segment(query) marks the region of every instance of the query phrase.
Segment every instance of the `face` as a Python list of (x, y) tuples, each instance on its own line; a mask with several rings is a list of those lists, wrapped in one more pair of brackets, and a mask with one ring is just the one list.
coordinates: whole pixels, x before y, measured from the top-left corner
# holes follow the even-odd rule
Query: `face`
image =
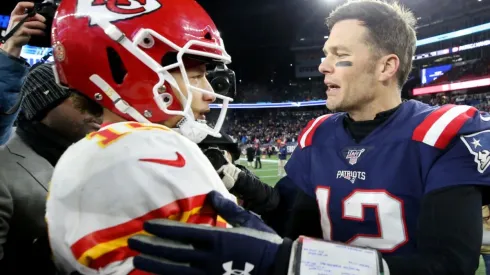
[(319, 71), (325, 76), (324, 81), (327, 86), (327, 108), (333, 111), (343, 111), (348, 112), (358, 109), (373, 100), (377, 83), (375, 73), (376, 62), (372, 50), (367, 46), (366, 41), (367, 29), (356, 20), (344, 20), (335, 24), (331, 31), (329, 38), (326, 42), (323, 49), (326, 57), (319, 67)]
[[(216, 97), (206, 93), (203, 93), (199, 91), (193, 90), (192, 93), (192, 97), (191, 108), (193, 112), (195, 119), (205, 120), (205, 116), (210, 110), (209, 104), (215, 101)], [(203, 63), (203, 65), (196, 66), (186, 70), (189, 82), (192, 86), (214, 93), (212, 87), (206, 77), (206, 67)], [(183, 77), (179, 70), (171, 73), (176, 80), (178, 85), (184, 96), (188, 97), (188, 91), (184, 82)], [(176, 94), (178, 97), (178, 92)], [(180, 98), (178, 99), (182, 102)]]
[(66, 99), (60, 104), (49, 112), (42, 121), (42, 122), (63, 135), (64, 137), (73, 142), (75, 142), (81, 139), (91, 132), (99, 130), (102, 122), (102, 113), (100, 108), (91, 108), (90, 104), (96, 104), (82, 96), (72, 92), (72, 95)]

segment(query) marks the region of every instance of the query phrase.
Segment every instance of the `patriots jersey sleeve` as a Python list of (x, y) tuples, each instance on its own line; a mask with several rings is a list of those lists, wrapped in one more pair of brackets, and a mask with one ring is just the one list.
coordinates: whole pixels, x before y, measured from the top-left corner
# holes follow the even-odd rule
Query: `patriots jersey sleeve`
[(118, 123), (91, 134), (67, 150), (56, 166), (50, 186), (46, 217), (48, 225), (49, 237), (55, 261), (60, 269), (68, 273), (75, 271), (85, 274), (100, 274), (100, 269), (106, 274), (131, 274), (133, 269), (132, 258), (136, 253), (127, 247), (127, 239), (133, 235), (142, 232), (143, 221), (153, 219), (164, 218), (189, 223), (207, 224), (214, 226), (226, 226), (226, 222), (218, 217), (205, 203), (206, 194), (213, 190), (218, 191), (231, 200), (237, 201), (226, 189), (212, 166), (196, 145), (187, 139), (165, 127), (159, 125), (132, 123)]
[(298, 144), (287, 163), (286, 162), (285, 170), (289, 178), (302, 190), (306, 193), (314, 197), (315, 197), (315, 191), (316, 185), (312, 184), (310, 180), (310, 156), (312, 148), (314, 135), (319, 126), (331, 116), (331, 114), (326, 114), (310, 121), (298, 137)]
[(442, 152), (435, 157), (430, 153), (421, 157), (435, 158), (428, 171), (425, 189), (426, 193), (442, 188), (459, 185), (477, 185), (490, 186), (490, 169), (487, 168), (490, 164), (490, 118), (487, 113), (480, 112), (475, 108), (468, 106), (454, 106), (444, 111), (443, 107), (439, 110), (440, 118), (435, 119), (437, 110), (425, 121), (431, 121), (434, 123), (428, 129), (425, 141), (432, 139), (433, 146)]
[(310, 181), (309, 173), (305, 172), (310, 170), (309, 157), (309, 148), (301, 149), (300, 147), (296, 147), (288, 161), (285, 166), (285, 170), (288, 178), (297, 186), (302, 190), (308, 194), (313, 195), (314, 193), (314, 188)]

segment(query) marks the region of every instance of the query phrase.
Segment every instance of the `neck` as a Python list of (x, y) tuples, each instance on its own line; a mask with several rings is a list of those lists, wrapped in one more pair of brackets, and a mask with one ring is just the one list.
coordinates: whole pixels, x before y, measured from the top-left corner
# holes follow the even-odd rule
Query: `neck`
[(180, 121), (182, 118), (182, 116), (173, 116), (168, 119), (167, 120), (160, 123), (161, 124), (170, 128), (176, 128), (176, 126)]
[(121, 122), (127, 121), (126, 120), (110, 111), (106, 109), (104, 109), (103, 114), (103, 124), (109, 124)]
[(374, 119), (378, 113), (386, 111), (394, 108), (401, 104), (402, 100), (399, 92), (394, 93), (390, 93), (389, 92), (390, 96), (385, 95), (379, 96), (370, 102), (364, 105), (360, 108), (348, 112), (349, 116), (355, 121), (366, 121)]

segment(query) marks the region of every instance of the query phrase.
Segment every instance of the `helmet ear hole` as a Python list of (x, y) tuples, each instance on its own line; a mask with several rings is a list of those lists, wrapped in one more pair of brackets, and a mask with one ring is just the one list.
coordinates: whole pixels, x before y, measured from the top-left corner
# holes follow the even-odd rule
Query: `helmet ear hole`
[(140, 42), (140, 46), (144, 48), (148, 49), (154, 46), (155, 44), (155, 40), (152, 35), (148, 35)]
[(106, 48), (107, 52), (108, 61), (111, 72), (114, 82), (118, 84), (122, 84), (126, 75), (127, 75), (127, 69), (126, 69), (122, 60), (120, 56), (114, 48), (110, 47)]
[(161, 96), (163, 101), (166, 105), (167, 107), (171, 105), (173, 102), (173, 98), (171, 94), (167, 93), (162, 93)]
[(204, 36), (204, 38), (208, 40), (212, 40), (212, 37), (210, 33), (208, 31)]

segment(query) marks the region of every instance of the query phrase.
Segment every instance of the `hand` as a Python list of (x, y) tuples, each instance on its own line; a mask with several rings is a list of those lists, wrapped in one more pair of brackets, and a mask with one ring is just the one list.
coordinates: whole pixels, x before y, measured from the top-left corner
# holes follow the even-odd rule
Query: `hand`
[[(46, 27), (45, 23), (46, 19), (41, 14), (36, 14), (31, 18), (30, 18), (16, 31), (14, 35), (5, 42), (1, 47), (3, 50), (13, 56), (18, 57), (20, 56), (21, 48), (29, 42), (31, 36), (36, 35), (45, 35), (44, 30)], [(11, 14), (9, 25), (7, 29), (7, 33), (11, 31), (22, 19), (26, 17), (25, 10), (34, 8), (34, 3), (30, 2), (19, 2), (14, 9)]]
[[(278, 266), (287, 266), (291, 249), (289, 240), (285, 241), (276, 234), (256, 216), (213, 191), (208, 195), (210, 203), (214, 206), (217, 213), (236, 228), (228, 229), (182, 223), (169, 220), (154, 220), (144, 223), (144, 229), (155, 236), (137, 235), (129, 239), (128, 243), (130, 248), (142, 253), (134, 258), (133, 265), (138, 269), (157, 274), (202, 275), (207, 274), (238, 274), (261, 275), (272, 274), (275, 262), (279, 260)], [(286, 253), (279, 253), (280, 249)], [(281, 255), (280, 260), (277, 255)]]
[(242, 170), (231, 163), (229, 163), (222, 166), (217, 171), (221, 178), (226, 188), (229, 190), (233, 188)]
[(264, 232), (267, 232), (276, 235), (275, 231), (264, 223), (264, 222), (260, 217), (255, 214), (251, 212), (246, 210), (228, 199), (224, 198), (219, 192), (215, 191), (211, 191), (207, 196), (207, 201), (212, 207), (216, 212), (216, 213), (228, 222), (231, 225), (235, 227), (243, 227), (253, 229)]

